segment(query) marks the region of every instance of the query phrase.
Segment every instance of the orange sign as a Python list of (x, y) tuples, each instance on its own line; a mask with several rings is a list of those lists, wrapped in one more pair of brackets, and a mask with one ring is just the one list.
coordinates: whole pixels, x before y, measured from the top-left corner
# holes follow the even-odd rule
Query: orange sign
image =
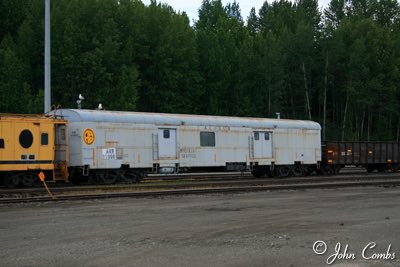
[(41, 181), (43, 182), (45, 179), (45, 174), (41, 171), (38, 175)]
[(89, 145), (93, 143), (95, 139), (94, 131), (91, 129), (85, 129), (83, 135), (83, 139), (86, 144)]

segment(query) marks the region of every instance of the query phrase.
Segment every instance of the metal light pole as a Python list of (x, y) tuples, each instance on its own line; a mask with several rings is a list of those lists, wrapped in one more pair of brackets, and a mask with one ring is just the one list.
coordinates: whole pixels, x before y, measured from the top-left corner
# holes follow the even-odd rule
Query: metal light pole
[(50, 54), (51, 49), (50, 44), (50, 0), (45, 0), (45, 61), (45, 75), (44, 80), (45, 82), (44, 87), (45, 85), (44, 100), (44, 113), (48, 113), (50, 111), (51, 103), (51, 58)]

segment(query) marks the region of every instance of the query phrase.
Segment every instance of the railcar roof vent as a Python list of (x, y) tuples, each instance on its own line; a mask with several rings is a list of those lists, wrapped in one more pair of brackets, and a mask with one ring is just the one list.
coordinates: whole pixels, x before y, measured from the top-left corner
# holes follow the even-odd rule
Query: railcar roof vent
[(276, 118), (279, 119), (280, 119), (280, 113), (278, 112), (276, 112)]
[(78, 100), (76, 102), (78, 106), (78, 109), (82, 109), (82, 102), (85, 98), (80, 94), (79, 93)]

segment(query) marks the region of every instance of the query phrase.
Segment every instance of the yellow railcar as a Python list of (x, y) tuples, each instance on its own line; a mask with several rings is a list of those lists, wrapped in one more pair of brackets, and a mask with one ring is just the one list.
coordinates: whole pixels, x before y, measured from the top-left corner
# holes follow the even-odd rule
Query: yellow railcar
[(22, 115), (0, 114), (0, 178), (2, 183), (9, 187), (14, 187), (18, 185), (31, 186), (37, 181), (39, 172), (42, 171), (46, 174), (46, 179), (57, 180), (68, 180), (67, 164), (68, 160), (68, 146), (67, 121), (53, 116), (35, 115)]

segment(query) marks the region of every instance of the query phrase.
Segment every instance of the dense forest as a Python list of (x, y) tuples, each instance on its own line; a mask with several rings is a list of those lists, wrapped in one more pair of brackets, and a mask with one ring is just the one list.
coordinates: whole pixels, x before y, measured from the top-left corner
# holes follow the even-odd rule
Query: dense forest
[[(332, 0), (326, 8), (318, 7), (318, 0), (300, 0), (293, 2), (282, 0), (264, 4), (259, 10), (252, 9), (250, 14), (241, 14), (240, 7), (235, 1), (225, 6), (219, 1), (204, 0), (198, 11), (198, 19), (192, 22), (184, 12), (177, 12), (170, 6), (153, 1), (148, 6), (137, 0), (53, 0), (51, 8), (52, 78), (52, 102), (65, 108), (75, 108), (78, 94), (84, 95), (83, 108), (94, 109), (99, 102), (108, 110), (142, 111), (263, 117), (275, 117), (275, 112), (280, 112), (282, 118), (316, 120), (322, 125), (324, 138), (331, 140), (399, 140), (400, 111), (400, 6), (396, 0)], [(0, 0), (0, 112), (27, 113), (43, 113), (44, 61), (44, 0)]]

